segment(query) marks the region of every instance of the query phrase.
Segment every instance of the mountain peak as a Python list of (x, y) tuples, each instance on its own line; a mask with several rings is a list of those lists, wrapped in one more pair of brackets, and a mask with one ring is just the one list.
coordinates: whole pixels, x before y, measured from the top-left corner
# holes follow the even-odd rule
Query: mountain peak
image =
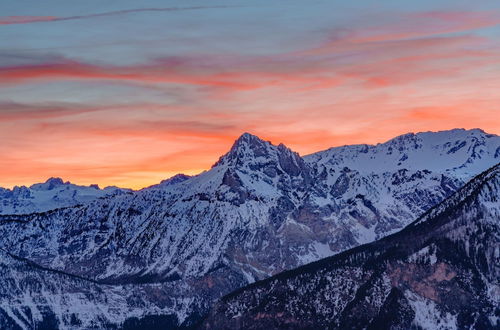
[(52, 177), (48, 179), (47, 179), (45, 183), (45, 184), (54, 185), (63, 185), (64, 183), (64, 181), (59, 177)]
[(62, 178), (56, 177), (50, 177), (43, 183), (34, 184), (29, 188), (40, 190), (51, 190), (55, 188), (66, 184), (70, 184), (70, 182), (64, 182)]
[(183, 174), (184, 173), (179, 173), (167, 179), (161, 181), (158, 185), (160, 187), (164, 187), (179, 183), (187, 180), (191, 178), (191, 176)]
[(265, 156), (269, 155), (271, 149), (276, 148), (271, 142), (260, 139), (258, 136), (245, 132), (237, 139), (236, 139), (229, 152), (222, 156), (213, 166), (214, 167), (222, 164), (226, 164), (234, 162), (244, 162), (245, 159), (254, 159), (258, 157)]
[(247, 132), (244, 132), (241, 136), (236, 139), (234, 145), (233, 143), (233, 148), (236, 146), (240, 146), (245, 144), (256, 145), (266, 144), (270, 144), (270, 142), (262, 139), (257, 136)]
[(255, 135), (248, 132), (245, 132), (243, 133), (238, 137), (236, 141), (244, 139), (254, 139), (252, 138), (260, 139), (259, 137)]

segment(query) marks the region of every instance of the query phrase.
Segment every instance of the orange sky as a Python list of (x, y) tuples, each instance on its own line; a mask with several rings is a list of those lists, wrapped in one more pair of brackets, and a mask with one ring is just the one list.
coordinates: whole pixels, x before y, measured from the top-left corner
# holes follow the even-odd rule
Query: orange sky
[[(247, 131), (276, 143), (283, 143), (303, 155), (338, 145), (382, 142), (402, 133), (457, 128), (481, 128), (490, 133), (500, 134), (500, 39), (498, 11), (472, 10), (430, 10), (415, 8), (407, 12), (367, 14), (348, 23), (326, 16), (297, 29), (291, 29), (289, 22), (316, 17), (313, 12), (289, 12), (276, 16), (280, 8), (266, 8), (257, 20), (247, 22), (228, 18), (227, 11), (194, 18), (193, 14), (175, 19), (112, 15), (112, 19), (90, 14), (77, 19), (47, 12), (0, 17), (0, 37), (8, 43), (0, 49), (0, 186), (28, 185), (55, 176), (80, 184), (118, 185), (124, 187), (139, 188), (154, 184), (177, 173), (195, 174), (209, 168), (232, 144), (239, 135)], [(122, 41), (120, 36), (123, 27), (130, 27), (130, 37)], [(116, 34), (98, 29), (111, 21)], [(161, 35), (168, 27), (186, 34)], [(156, 39), (146, 39), (154, 30)], [(205, 30), (196, 24), (211, 26)]]

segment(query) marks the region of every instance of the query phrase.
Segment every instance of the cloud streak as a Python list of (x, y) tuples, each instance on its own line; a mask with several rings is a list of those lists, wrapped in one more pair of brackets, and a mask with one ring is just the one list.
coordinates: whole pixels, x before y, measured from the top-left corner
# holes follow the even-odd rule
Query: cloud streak
[(215, 9), (238, 8), (243, 6), (194, 6), (190, 7), (179, 7), (157, 8), (142, 8), (121, 10), (90, 14), (61, 17), (53, 16), (8, 16), (0, 17), (0, 25), (13, 25), (18, 24), (41, 23), (51, 22), (68, 21), (86, 19), (132, 14), (134, 13), (153, 12), (168, 12), (187, 11), (198, 10)]
[(379, 44), (431, 38), (448, 34), (453, 34), (467, 32), (478, 29), (493, 27), (500, 24), (500, 13), (496, 12), (483, 12), (433, 11), (429, 12), (414, 13), (403, 15), (397, 15), (397, 18), (389, 23), (378, 24), (374, 26), (362, 28), (352, 28), (340, 31), (342, 33), (333, 32), (329, 41), (315, 48), (307, 50), (303, 53), (312, 54), (323, 54), (341, 50), (346, 51), (363, 46), (367, 48), (375, 47)]
[(169, 84), (211, 88), (236, 92), (242, 92), (268, 88), (299, 88), (302, 92), (320, 89), (329, 89), (357, 81), (368, 87), (384, 87), (452, 75), (458, 75), (468, 70), (498, 63), (499, 50), (494, 49), (470, 50), (466, 48), (479, 48), (487, 40), (471, 36), (450, 36), (419, 39), (415, 39), (355, 45), (345, 49), (330, 49), (329, 54), (302, 53), (288, 53), (269, 56), (213, 56), (195, 55), (188, 57), (168, 57), (143, 64), (127, 66), (106, 66), (87, 63), (61, 58), (43, 64), (5, 66), (0, 68), (0, 85), (18, 85), (26, 82), (49, 81), (76, 81), (93, 80), (156, 85), (161, 84)]

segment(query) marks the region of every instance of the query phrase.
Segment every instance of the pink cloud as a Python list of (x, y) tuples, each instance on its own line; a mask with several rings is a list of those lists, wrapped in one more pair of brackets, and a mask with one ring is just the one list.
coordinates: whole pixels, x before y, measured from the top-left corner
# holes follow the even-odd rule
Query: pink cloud
[[(472, 36), (459, 37), (441, 37), (378, 43), (356, 44), (338, 48), (323, 49), (322, 53), (288, 53), (265, 57), (229, 56), (223, 57), (197, 56), (180, 59), (174, 57), (134, 66), (105, 66), (66, 60), (59, 60), (51, 63), (20, 66), (0, 67), (0, 84), (6, 85), (19, 84), (30, 81), (73, 80), (108, 80), (152, 85), (160, 83), (165, 83), (209, 87), (236, 92), (275, 87), (297, 89), (302, 91), (333, 88), (347, 83), (353, 78), (363, 80), (370, 86), (386, 86), (391, 84), (430, 78), (460, 72), (473, 66), (480, 66), (496, 61), (498, 52), (494, 50), (482, 51), (471, 51), (466, 48), (474, 47), (478, 48), (488, 40)], [(437, 62), (447, 60), (445, 64)]]
[(57, 20), (57, 17), (53, 16), (8, 16), (6, 17), (0, 17), (0, 25), (24, 24), (28, 23), (53, 21)]

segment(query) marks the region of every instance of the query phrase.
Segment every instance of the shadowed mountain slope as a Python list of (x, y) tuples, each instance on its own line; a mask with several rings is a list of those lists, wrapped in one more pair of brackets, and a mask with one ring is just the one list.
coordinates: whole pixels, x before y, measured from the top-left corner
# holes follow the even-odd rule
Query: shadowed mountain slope
[(500, 268), (499, 257), (500, 235), (500, 165), (496, 165), (473, 179), (457, 192), (398, 233), (377, 241), (278, 275), (243, 288), (223, 298), (213, 309), (203, 325), (207, 329), (302, 329), (306, 328), (357, 329), (406, 329), (411, 327), (429, 329), (494, 329), (499, 327), (500, 299)]

